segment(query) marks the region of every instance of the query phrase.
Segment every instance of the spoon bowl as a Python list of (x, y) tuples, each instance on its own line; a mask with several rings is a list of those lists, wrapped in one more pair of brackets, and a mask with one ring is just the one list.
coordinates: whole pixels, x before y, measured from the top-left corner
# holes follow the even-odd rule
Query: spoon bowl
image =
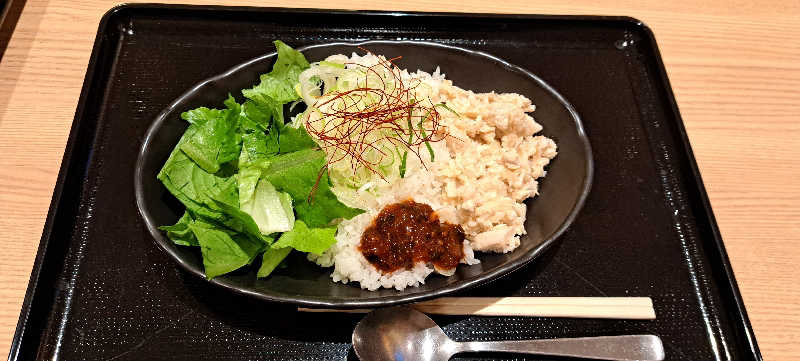
[(459, 344), (451, 340), (433, 320), (423, 313), (407, 307), (393, 307), (375, 310), (370, 313), (356, 325), (352, 338), (353, 346), (357, 356), (363, 361), (392, 361), (399, 360), (410, 361), (414, 360), (423, 361), (448, 360), (456, 352)]
[(664, 348), (659, 337), (652, 335), (633, 335), (512, 341), (480, 342), (456, 342), (450, 339), (436, 323), (423, 313), (407, 307), (382, 308), (371, 312), (356, 325), (352, 338), (353, 347), (357, 356), (363, 361), (447, 361), (455, 354), (463, 352), (505, 352), (586, 358), (591, 359), (630, 361), (638, 360), (645, 361), (649, 360), (658, 361), (664, 359)]

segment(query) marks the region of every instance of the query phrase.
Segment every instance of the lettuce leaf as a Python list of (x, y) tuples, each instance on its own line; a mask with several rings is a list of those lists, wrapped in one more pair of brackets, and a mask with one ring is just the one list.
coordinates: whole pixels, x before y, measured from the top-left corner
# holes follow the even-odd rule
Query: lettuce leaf
[(167, 232), (167, 237), (175, 243), (175, 244), (185, 246), (199, 246), (198, 241), (189, 227), (193, 220), (188, 211), (185, 211), (183, 215), (174, 225), (168, 226), (161, 226), (159, 229)]
[[(163, 183), (170, 193), (183, 203), (187, 210), (193, 214), (225, 224), (227, 218), (222, 212), (210, 208), (197, 196), (192, 178), (194, 169), (199, 167), (181, 151), (178, 146), (173, 151), (159, 173), (157, 177)], [(194, 126), (193, 124), (187, 131), (187, 135), (190, 133)]]
[(231, 223), (235, 223), (237, 231), (244, 233), (254, 239), (259, 240), (266, 245), (272, 243), (272, 239), (259, 230), (260, 228), (251, 215), (244, 210), (240, 208), (240, 204), (238, 192), (238, 185), (234, 182), (229, 182), (222, 188), (212, 195), (212, 199), (216, 206), (220, 208), (224, 213), (232, 219)]
[(261, 266), (257, 272), (257, 277), (260, 278), (266, 277), (273, 272), (276, 267), (285, 259), (292, 250), (289, 246), (285, 248), (276, 249), (274, 248), (269, 248), (263, 253)]
[(236, 178), (232, 176), (225, 177), (209, 173), (199, 167), (192, 167), (191, 189), (193, 190), (193, 198), (213, 210), (221, 210), (221, 209), (215, 200), (219, 195), (220, 191), (230, 186), (231, 184), (236, 182)]
[(246, 100), (242, 106), (242, 115), (249, 120), (242, 123), (242, 127), (248, 130), (254, 130), (267, 131), (273, 119), (278, 118), (282, 123), (283, 115), (283, 109), (282, 105), (268, 98), (264, 95), (259, 94), (253, 97), (257, 100)]
[(241, 210), (251, 216), (257, 225), (262, 234), (269, 234), (277, 232), (285, 232), (291, 230), (295, 221), (295, 217), (291, 205), (291, 200), (286, 193), (278, 192), (271, 183), (263, 179), (259, 181), (252, 197), (244, 201), (240, 201), (240, 206)]
[(277, 155), (277, 144), (273, 146), (270, 146), (268, 137), (262, 132), (253, 132), (242, 135), (242, 146), (241, 153), (239, 157), (239, 167), (242, 168), (253, 166), (265, 166), (271, 156)]
[(334, 236), (336, 232), (336, 227), (316, 228), (309, 228), (303, 221), (297, 220), (292, 230), (284, 233), (280, 237), (271, 247), (273, 249), (278, 249), (290, 247), (299, 251), (320, 255), (336, 242)]
[(237, 232), (245, 233), (265, 244), (269, 244), (273, 240), (261, 233), (251, 216), (239, 209), (238, 184), (236, 175), (211, 174), (203, 170), (179, 149), (175, 149), (161, 171), (158, 177), (170, 192), (184, 204), (189, 212), (203, 219), (207, 222), (213, 222)]
[[(294, 248), (304, 252), (321, 253), (335, 243), (333, 222), (339, 218), (349, 218), (364, 211), (343, 205), (331, 191), (328, 176), (324, 173), (325, 155), (304, 128), (295, 128), (284, 123), (284, 104), (300, 98), (294, 90), (299, 74), (309, 66), (304, 56), (280, 41), (275, 41), (278, 56), (271, 72), (261, 76), (259, 85), (241, 91), (246, 99), (241, 105), (231, 95), (224, 101), (225, 109), (197, 108), (183, 112), (180, 116), (190, 124), (159, 173), (158, 178), (173, 195), (187, 207), (185, 213), (175, 224), (160, 227), (176, 245), (200, 246), (207, 278), (212, 278), (232, 271), (251, 263), (259, 254), (263, 257), (257, 277), (268, 276)], [(266, 233), (285, 231), (277, 243)], [(292, 209), (292, 202), (295, 206), (296, 216)]]
[(253, 121), (262, 124), (266, 121), (268, 125), (273, 124), (284, 125), (284, 114), (283, 105), (286, 104), (275, 99), (266, 93), (251, 93), (251, 95), (246, 102), (245, 115), (252, 118)]
[(300, 98), (294, 89), (294, 85), (298, 82), (299, 74), (304, 70), (310, 66), (308, 62), (302, 54), (277, 39), (274, 43), (277, 49), (278, 56), (271, 72), (260, 76), (260, 83), (253, 88), (242, 90), (242, 94), (249, 99), (254, 99), (259, 95), (265, 95), (279, 103), (284, 104)]
[(191, 124), (203, 125), (210, 119), (214, 119), (219, 117), (224, 116), (223, 110), (215, 109), (211, 109), (204, 107), (194, 109), (181, 113), (181, 118), (185, 120)]
[(317, 144), (304, 128), (295, 128), (288, 126), (282, 126), (280, 130), (278, 142), (278, 153), (284, 154), (306, 149), (318, 148)]
[(196, 121), (192, 126), (197, 128), (188, 137), (184, 136), (180, 149), (204, 170), (210, 173), (215, 173), (219, 171), (222, 164), (238, 158), (240, 151), (240, 140), (237, 134), (238, 124), (241, 111), (239, 105), (230, 97), (225, 102), (229, 109), (216, 112), (203, 112), (204, 116), (217, 115), (211, 118), (205, 118), (203, 123), (197, 122), (199, 118), (187, 117)]
[(245, 236), (235, 233), (228, 233), (213, 224), (200, 221), (196, 221), (188, 225), (199, 242), (202, 254), (205, 272), (208, 279), (233, 271), (252, 262), (253, 260), (264, 248), (263, 246)]
[(261, 170), (255, 167), (247, 167), (245, 168), (241, 168), (239, 173), (237, 174), (238, 186), (238, 193), (240, 205), (241, 203), (249, 201), (255, 193), (255, 189), (261, 176)]
[(333, 220), (340, 218), (348, 219), (363, 212), (363, 210), (351, 208), (341, 203), (330, 189), (329, 179), (326, 172), (320, 173), (325, 164), (325, 153), (319, 150), (306, 149), (278, 156), (271, 159), (269, 166), (261, 175), (280, 191), (289, 193), (293, 197), (297, 219), (302, 221), (310, 227), (322, 227), (330, 225)]

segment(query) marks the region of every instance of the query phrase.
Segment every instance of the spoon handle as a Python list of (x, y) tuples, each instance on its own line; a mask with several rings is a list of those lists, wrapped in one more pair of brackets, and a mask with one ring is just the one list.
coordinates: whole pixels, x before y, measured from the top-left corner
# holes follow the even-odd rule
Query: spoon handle
[(626, 335), (624, 336), (610, 336), (532, 340), (514, 341), (476, 342), (464, 342), (460, 344), (459, 352), (504, 352), (573, 357), (593, 359), (627, 361), (638, 360), (659, 361), (664, 359), (664, 351), (662, 341), (655, 335)]

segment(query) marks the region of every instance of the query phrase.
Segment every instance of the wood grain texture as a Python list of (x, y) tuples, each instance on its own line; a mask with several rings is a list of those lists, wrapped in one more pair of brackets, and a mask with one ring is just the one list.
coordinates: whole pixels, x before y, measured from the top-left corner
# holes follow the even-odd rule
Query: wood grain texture
[[(693, 0), (600, 2), (587, 0), (571, 0), (536, 3), (525, 1), (436, 0), (376, 1), (356, 0), (339, 4), (355, 9), (564, 14), (629, 15), (645, 21), (655, 32), (719, 225), (763, 355), (768, 360), (791, 360), (800, 353), (800, 253), (797, 249), (800, 233), (800, 162), (794, 153), (800, 150), (800, 4), (797, 0), (765, 2), (747, 0), (698, 2)], [(8, 351), (27, 284), (100, 17), (116, 2), (100, 0), (28, 0), (0, 65), (0, 249), (0, 355)], [(296, 2), (239, 0), (221, 3), (260, 6), (298, 6)], [(326, 7), (330, 2), (311, 0), (301, 4), (310, 7)], [(191, 0), (192, 4), (208, 4), (212, 1)]]
[[(514, 316), (535, 317), (544, 317), (610, 319), (634, 319), (651, 320), (656, 318), (653, 302), (649, 297), (442, 297), (411, 304), (412, 308), (427, 314), (444, 315)], [(341, 312), (352, 313), (367, 313), (373, 309), (356, 309), (346, 310), (298, 307), (298, 311), (304, 312), (325, 313)]]

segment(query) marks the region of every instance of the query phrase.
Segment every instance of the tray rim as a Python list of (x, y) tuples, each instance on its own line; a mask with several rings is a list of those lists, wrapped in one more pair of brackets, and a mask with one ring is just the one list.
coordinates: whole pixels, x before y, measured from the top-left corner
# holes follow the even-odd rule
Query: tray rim
[(63, 192), (65, 182), (73, 159), (72, 154), (77, 142), (77, 134), (87, 109), (88, 93), (101, 75), (96, 72), (96, 66), (100, 58), (105, 32), (109, 23), (114, 17), (124, 15), (125, 11), (158, 10), (169, 10), (252, 12), (353, 14), (360, 15), (384, 15), (422, 17), (437, 17), (502, 18), (532, 20), (556, 20), (613, 22), (627, 24), (637, 28), (647, 37), (654, 59), (659, 78), (663, 82), (669, 106), (684, 148), (706, 218), (714, 239), (713, 246), (719, 257), (722, 270), (721, 281), (725, 281), (719, 292), (732, 298), (735, 314), (734, 323), (743, 333), (747, 354), (757, 361), (763, 360), (732, 269), (711, 204), (678, 107), (652, 28), (637, 18), (626, 16), (592, 15), (565, 15), (431, 12), (366, 10), (238, 6), (143, 3), (134, 4), (123, 3), (110, 8), (100, 19), (72, 124), (65, 148), (39, 244), (8, 355), (8, 361), (19, 360), (24, 335), (31, 313), (31, 308), (38, 285), (56, 214)]
[[(666, 68), (664, 63), (653, 32), (651, 28), (640, 22), (643, 31), (648, 37), (661, 80), (664, 84), (668, 102), (677, 127), (681, 137), (681, 142), (685, 150), (688, 161), (703, 207), (703, 214), (707, 219), (713, 236), (715, 249), (719, 257), (725, 280), (736, 310), (736, 320), (743, 331), (745, 340), (754, 360), (762, 361), (763, 359), (738, 286), (716, 219), (714, 215), (708, 194), (689, 140), (688, 134), (675, 97), (671, 83), (666, 72)], [(721, 294), (725, 291), (721, 288)]]
[(27, 0), (6, 0), (6, 3), (2, 6), (0, 6), (0, 59), (3, 56), (13, 36), (17, 24), (21, 16), (22, 11)]

